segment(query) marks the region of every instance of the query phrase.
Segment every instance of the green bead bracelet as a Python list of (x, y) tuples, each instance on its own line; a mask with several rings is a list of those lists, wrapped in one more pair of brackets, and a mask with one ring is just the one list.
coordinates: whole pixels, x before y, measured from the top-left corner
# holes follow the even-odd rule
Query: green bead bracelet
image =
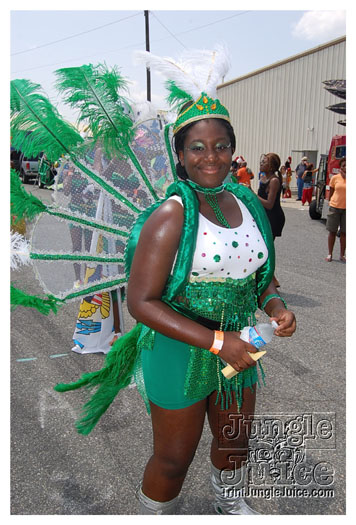
[(285, 300), (278, 294), (271, 294), (267, 296), (266, 296), (261, 305), (261, 310), (265, 310), (265, 308), (268, 302), (274, 298), (276, 298), (280, 299), (283, 303), (286, 309), (287, 309), (287, 305)]

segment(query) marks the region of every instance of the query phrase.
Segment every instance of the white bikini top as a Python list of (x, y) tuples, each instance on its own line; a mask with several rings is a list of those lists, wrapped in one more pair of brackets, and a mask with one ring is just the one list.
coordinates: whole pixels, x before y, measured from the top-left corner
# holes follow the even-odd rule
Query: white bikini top
[[(268, 255), (267, 247), (253, 217), (245, 205), (234, 196), (241, 210), (242, 216), (242, 224), (238, 227), (229, 229), (215, 224), (199, 213), (199, 223), (195, 250), (190, 280), (214, 280), (222, 278), (242, 279), (250, 275), (263, 265), (267, 259)], [(168, 199), (173, 199), (183, 205), (180, 197), (175, 195)]]

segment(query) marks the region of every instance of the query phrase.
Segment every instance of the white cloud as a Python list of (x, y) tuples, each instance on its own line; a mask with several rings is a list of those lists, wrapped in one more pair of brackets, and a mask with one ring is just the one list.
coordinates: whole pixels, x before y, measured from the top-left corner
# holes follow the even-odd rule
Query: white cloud
[(303, 39), (319, 41), (326, 41), (346, 34), (346, 11), (340, 11), (311, 11), (305, 12), (293, 29), (292, 33), (295, 37)]

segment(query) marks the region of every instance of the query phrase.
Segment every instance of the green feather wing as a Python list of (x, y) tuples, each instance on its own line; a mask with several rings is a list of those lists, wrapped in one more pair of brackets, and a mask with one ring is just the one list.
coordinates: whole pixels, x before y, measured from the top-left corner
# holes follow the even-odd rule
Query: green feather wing
[(134, 135), (133, 131), (132, 110), (126, 98), (120, 94), (120, 91), (127, 91), (127, 82), (120, 74), (118, 68), (115, 67), (109, 70), (106, 65), (100, 64), (96, 66), (89, 64), (78, 67), (64, 68), (56, 71), (57, 78), (56, 87), (65, 97), (65, 101), (74, 109), (79, 111), (79, 122), (89, 124), (91, 133), (95, 141), (99, 141), (103, 146), (104, 151), (110, 156), (120, 153), (125, 154), (123, 145), (130, 143)]
[(70, 124), (63, 120), (57, 110), (43, 93), (41, 93), (41, 86), (25, 79), (17, 79), (12, 81), (10, 86), (11, 132), (11, 143), (14, 148), (21, 151), (27, 156), (36, 156), (45, 151), (47, 156), (50, 161), (55, 162), (62, 155), (73, 151), (83, 140), (77, 130)]

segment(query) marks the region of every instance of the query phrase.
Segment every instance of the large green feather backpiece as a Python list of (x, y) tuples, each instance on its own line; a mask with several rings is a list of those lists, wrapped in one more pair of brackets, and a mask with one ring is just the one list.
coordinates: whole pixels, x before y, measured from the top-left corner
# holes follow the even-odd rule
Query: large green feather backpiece
[[(66, 103), (78, 113), (78, 125), (87, 130), (85, 140), (75, 126), (65, 121), (38, 85), (24, 79), (11, 81), (11, 145), (29, 157), (45, 154), (50, 161), (59, 163), (54, 187), (53, 204), (48, 206), (27, 192), (14, 171), (11, 176), (11, 214), (33, 221), (29, 242), (29, 259), (51, 306), (99, 292), (114, 289), (125, 284), (124, 250), (131, 228), (139, 214), (164, 196), (166, 188), (175, 180), (175, 170), (170, 144), (171, 136), (170, 127), (160, 118), (152, 118), (138, 122), (128, 99), (127, 83), (116, 67), (109, 69), (106, 65), (88, 65), (58, 70), (56, 86)], [(26, 305), (25, 295), (13, 292), (14, 304)], [(33, 298), (29, 298), (28, 306), (36, 306)]]
[[(88, 64), (79, 67), (65, 68), (57, 70), (56, 87), (66, 103), (78, 114), (77, 125), (88, 131), (84, 140), (76, 127), (64, 120), (42, 91), (40, 86), (24, 79), (11, 81), (11, 128), (12, 146), (28, 156), (45, 154), (50, 162), (58, 162), (52, 206), (46, 205), (26, 192), (17, 179), (16, 174), (12, 174), (11, 193), (12, 214), (32, 220), (33, 226), (27, 251), (37, 277), (47, 295), (48, 306), (116, 288), (126, 283), (124, 256), (128, 238), (133, 225), (140, 214), (163, 198), (169, 185), (177, 179), (171, 145), (172, 135), (171, 126), (158, 117), (138, 121), (129, 100), (128, 83), (121, 75), (117, 67), (109, 68), (104, 64), (95, 65)], [(187, 100), (196, 100), (202, 91), (215, 99), (217, 86), (229, 68), (229, 55), (223, 46), (216, 46), (215, 50), (188, 50), (177, 61), (143, 52), (136, 52), (136, 61), (160, 72), (167, 78), (168, 100), (176, 112)], [(25, 297), (21, 296), (21, 304), (25, 304)]]

